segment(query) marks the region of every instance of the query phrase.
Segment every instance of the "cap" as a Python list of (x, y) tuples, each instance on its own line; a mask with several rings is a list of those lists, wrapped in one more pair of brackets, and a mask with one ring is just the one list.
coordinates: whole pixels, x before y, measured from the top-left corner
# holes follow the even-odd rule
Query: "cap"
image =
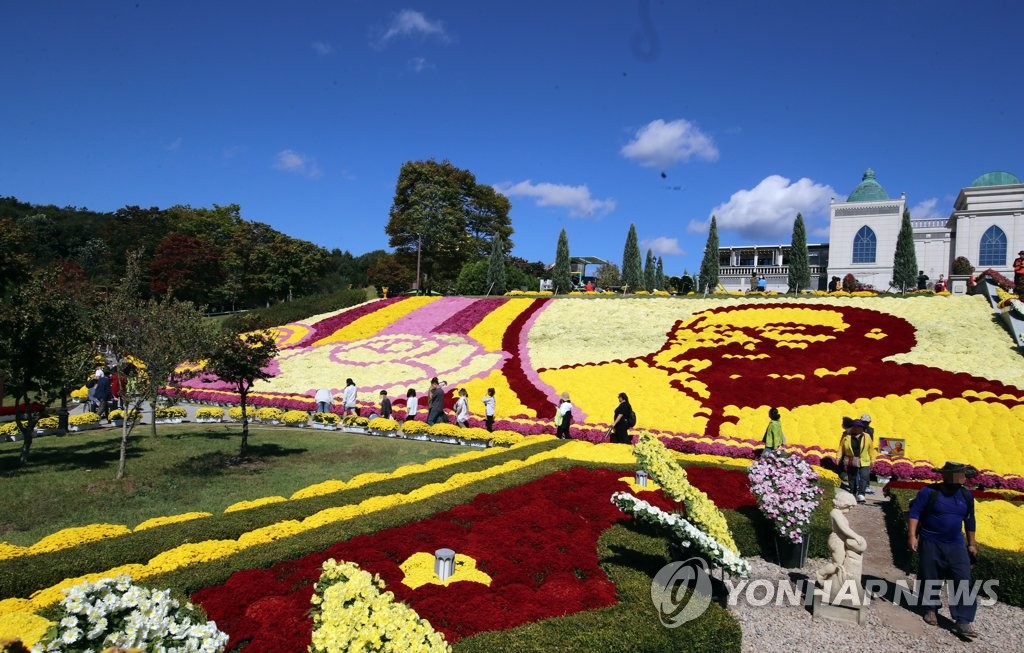
[(933, 468), (933, 472), (940, 473), (950, 473), (954, 474), (958, 473), (962, 473), (969, 477), (977, 476), (977, 471), (973, 466), (957, 462), (947, 461), (943, 467), (939, 468)]
[(864, 422), (866, 424), (871, 422), (871, 416), (868, 414), (864, 414), (860, 417), (860, 421)]

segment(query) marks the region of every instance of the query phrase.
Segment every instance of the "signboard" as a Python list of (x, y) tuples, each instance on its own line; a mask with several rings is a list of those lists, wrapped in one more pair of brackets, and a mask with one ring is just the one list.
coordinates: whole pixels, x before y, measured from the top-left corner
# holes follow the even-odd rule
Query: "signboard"
[(905, 439), (889, 438), (879, 438), (879, 453), (895, 456), (905, 456)]
[(542, 291), (553, 291), (553, 281), (549, 279), (540, 279), (539, 290)]

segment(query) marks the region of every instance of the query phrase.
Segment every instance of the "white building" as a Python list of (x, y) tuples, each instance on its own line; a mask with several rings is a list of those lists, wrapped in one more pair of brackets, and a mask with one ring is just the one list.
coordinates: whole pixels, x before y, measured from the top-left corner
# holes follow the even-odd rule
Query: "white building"
[[(930, 278), (929, 286), (941, 275), (950, 276), (953, 262), (957, 257), (966, 257), (978, 272), (991, 268), (1012, 280), (1012, 261), (1024, 247), (1024, 183), (1015, 175), (1005, 172), (991, 172), (980, 176), (960, 191), (949, 218), (912, 219), (917, 266)], [(907, 200), (904, 193), (893, 199), (876, 179), (873, 171), (869, 168), (845, 202), (832, 201), (830, 208), (829, 243), (810, 246), (812, 286), (824, 287), (829, 279), (852, 274), (860, 282), (884, 292), (891, 284), (897, 240)], [(762, 247), (721, 247), (720, 252), (722, 283), (730, 290), (747, 290), (751, 274), (765, 274), (771, 290), (785, 292), (788, 275), (788, 244)], [(963, 292), (967, 286), (954, 284), (951, 290)]]

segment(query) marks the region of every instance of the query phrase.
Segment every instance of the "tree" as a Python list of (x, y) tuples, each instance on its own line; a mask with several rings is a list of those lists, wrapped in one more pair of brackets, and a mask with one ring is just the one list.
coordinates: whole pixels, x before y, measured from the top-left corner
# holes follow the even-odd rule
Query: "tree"
[(36, 424), (51, 403), (75, 381), (76, 372), (86, 369), (96, 352), (92, 317), (82, 290), (62, 279), (56, 265), (45, 269), (37, 270), (0, 305), (0, 384), (14, 397), (16, 406), (25, 406), (24, 413), (16, 412), (16, 421), (23, 438), (19, 461), (22, 465), (28, 462)]
[(799, 293), (801, 289), (807, 289), (810, 285), (809, 255), (807, 245), (805, 226), (801, 213), (798, 213), (795, 219), (792, 235), (789, 262), (788, 289), (792, 293)]
[(719, 243), (716, 217), (712, 215), (710, 227), (698, 278), (698, 292), (705, 293), (714, 292), (719, 284), (720, 261), (719, 256)]
[(269, 379), (273, 376), (266, 369), (278, 350), (274, 336), (269, 330), (259, 329), (254, 321), (245, 327), (253, 327), (247, 330), (227, 329), (216, 340), (209, 355), (206, 370), (233, 386), (239, 395), (242, 417), (242, 436), (239, 457), (246, 457), (248, 446), (248, 431), (247, 400), (249, 392), (256, 381)]
[(649, 292), (654, 292), (656, 285), (656, 260), (651, 249), (648, 249), (646, 256), (643, 275), (644, 277), (644, 288)]
[(529, 262), (520, 257), (510, 256), (506, 259), (509, 266), (519, 269), (528, 275), (539, 279), (546, 276), (547, 272), (547, 267), (545, 263), (541, 261), (537, 261)]
[(509, 215), (511, 206), (507, 198), (488, 186), (477, 184), (473, 173), (456, 167), (447, 160), (440, 163), (430, 160), (405, 162), (400, 169), (394, 198), (385, 230), (389, 238), (389, 244), (402, 256), (404, 264), (413, 267), (418, 251), (422, 270), (428, 279), (452, 280), (465, 262), (488, 257), (493, 237), (500, 236), (507, 252), (512, 248), (511, 236), (513, 232)]
[(24, 244), (29, 235), (22, 229), (17, 221), (5, 218), (0, 218), (0, 297), (4, 296), (8, 290), (16, 287), (26, 279), (31, 268), (32, 261), (26, 250)]
[(627, 291), (634, 291), (644, 287), (644, 278), (641, 257), (635, 225), (631, 224), (624, 247), (621, 278), (622, 284)]
[(143, 300), (140, 294), (142, 249), (129, 254), (124, 276), (97, 310), (100, 348), (115, 364), (122, 379), (119, 398), (126, 412), (122, 428), (117, 479), (125, 478), (127, 445), (136, 421), (132, 418), (147, 400), (151, 403), (154, 413), (151, 423), (152, 435), (156, 434), (155, 413), (159, 390), (197, 374), (199, 370), (194, 366), (184, 365), (189, 361), (198, 361), (209, 347), (211, 335), (209, 324), (191, 302), (180, 301), (172, 296), (159, 301), (155, 299)]
[(596, 274), (598, 286), (603, 289), (607, 289), (620, 286), (621, 284), (621, 277), (619, 267), (612, 263), (606, 263), (597, 268)]
[(463, 295), (485, 295), (489, 286), (488, 282), (489, 260), (479, 260), (463, 266), (456, 281), (455, 289), (458, 294)]
[(552, 277), (554, 293), (569, 293), (572, 289), (570, 253), (568, 239), (566, 232), (563, 227), (560, 233), (557, 244), (555, 262)]
[(191, 301), (197, 304), (209, 304), (215, 290), (223, 282), (224, 272), (220, 262), (221, 256), (217, 248), (205, 240), (178, 232), (169, 235), (158, 244), (149, 268), (151, 273), (150, 290), (156, 296), (173, 295), (176, 299)]
[(655, 289), (660, 290), (666, 290), (666, 280), (664, 272), (663, 261), (661, 255), (657, 259), (656, 273), (655, 278)]
[(501, 237), (499, 235), (494, 238), (492, 244), (491, 255), (489, 261), (487, 277), (488, 289), (487, 294), (505, 295), (506, 289), (506, 281), (505, 258)]
[(913, 237), (913, 229), (909, 210), (905, 208), (902, 217), (901, 227), (897, 239), (895, 252), (892, 284), (900, 289), (905, 293), (908, 287), (915, 288), (918, 274), (918, 268)]
[(535, 290), (539, 288), (539, 284), (538, 277), (532, 275), (514, 266), (510, 266), (506, 268), (506, 289)]
[(406, 292), (411, 286), (414, 276), (413, 272), (399, 262), (396, 256), (389, 254), (370, 265), (366, 272), (367, 280), (382, 293), (384, 286), (388, 288), (389, 294), (393, 296)]

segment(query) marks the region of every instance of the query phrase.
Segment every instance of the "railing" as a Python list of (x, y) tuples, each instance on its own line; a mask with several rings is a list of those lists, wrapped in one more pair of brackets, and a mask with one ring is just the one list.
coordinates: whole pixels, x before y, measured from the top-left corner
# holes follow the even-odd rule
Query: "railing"
[[(779, 266), (721, 266), (719, 272), (720, 277), (749, 277), (755, 274), (759, 276), (763, 275), (769, 277), (788, 276), (789, 272), (789, 265)], [(826, 266), (817, 266), (811, 265), (809, 269), (812, 278), (826, 273)]]
[(911, 224), (914, 229), (937, 228), (946, 228), (948, 220), (943, 218), (940, 219), (912, 219)]

